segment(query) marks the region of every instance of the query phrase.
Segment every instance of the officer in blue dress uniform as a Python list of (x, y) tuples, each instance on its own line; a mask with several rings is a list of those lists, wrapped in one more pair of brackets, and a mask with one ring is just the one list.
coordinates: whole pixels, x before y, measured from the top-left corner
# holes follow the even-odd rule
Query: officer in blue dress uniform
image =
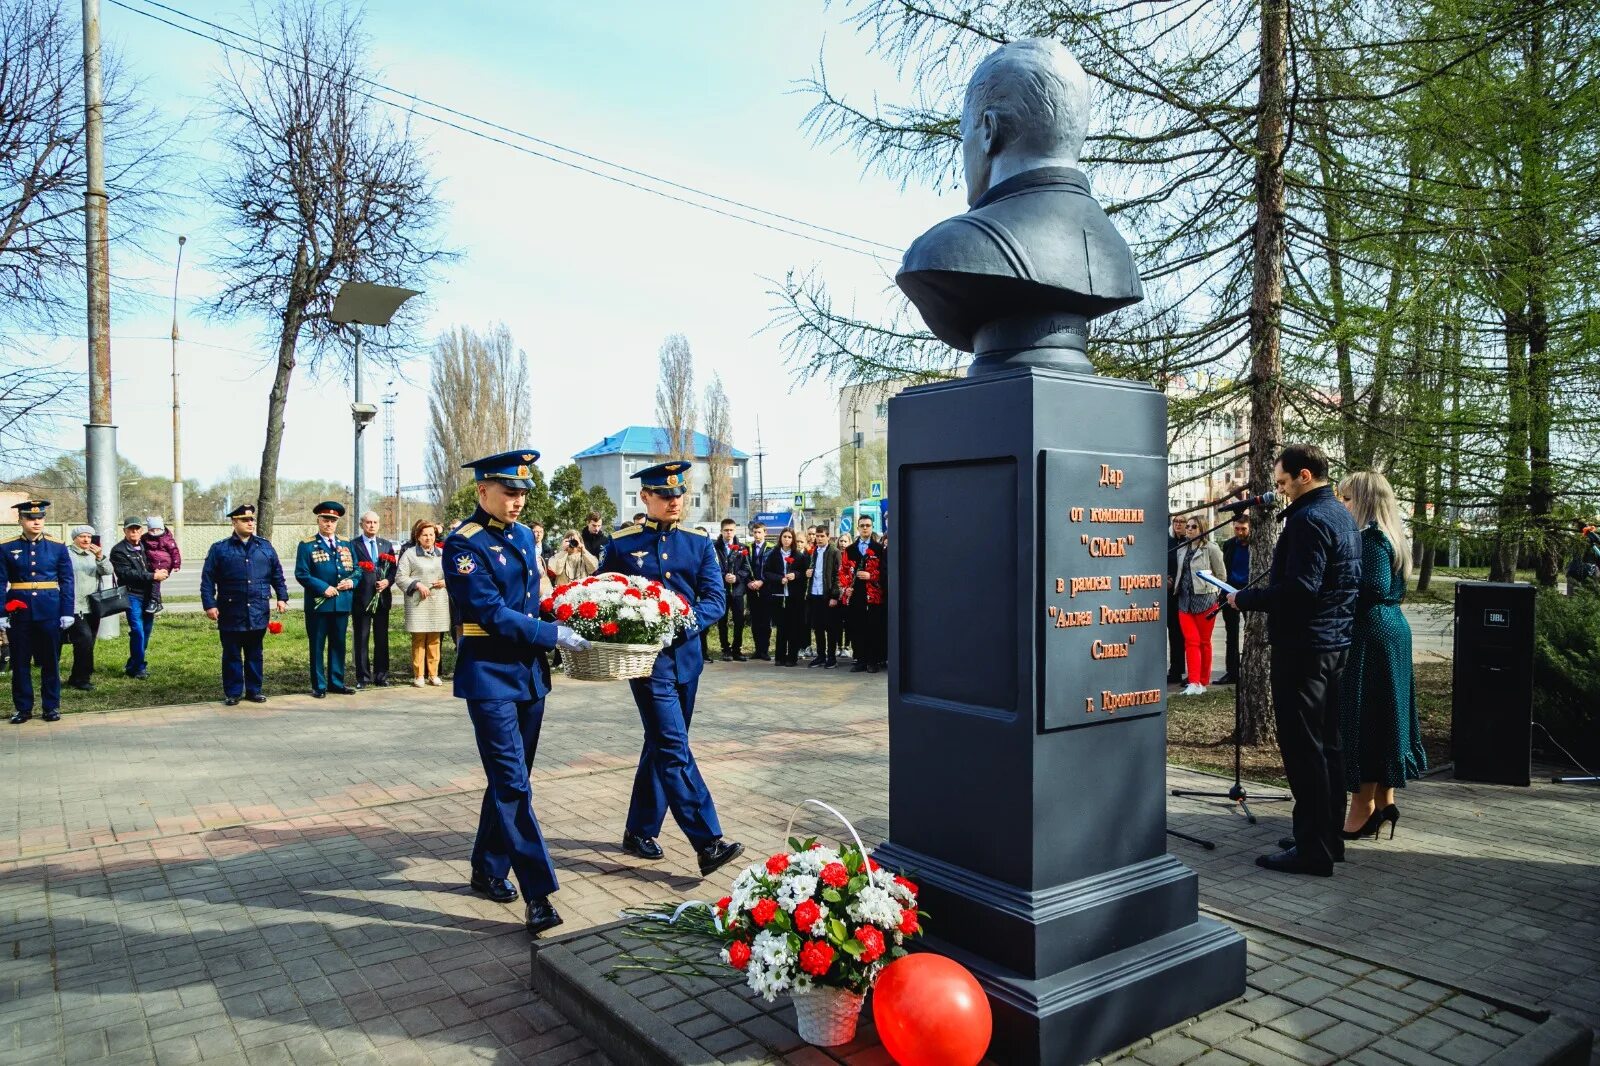
[(443, 547), (444, 578), (451, 604), (460, 607), (461, 632), (453, 682), (454, 695), (465, 699), (487, 780), (471, 862), (471, 889), (498, 902), (513, 903), (519, 894), (506, 877), (514, 870), (526, 903), (526, 927), (533, 935), (563, 923), (548, 897), (559, 887), (533, 808), (529, 776), (537, 745), (549, 681), (546, 653), (558, 647), (576, 651), (589, 647), (571, 628), (540, 620), (540, 561), (530, 529), (517, 521), (533, 483), (532, 466), (539, 454), (530, 448), (480, 458), (463, 466), (474, 471), (479, 505), (470, 518), (447, 537)]
[(305, 618), (310, 650), (310, 667), (313, 697), (321, 699), (328, 692), (345, 695), (354, 694), (354, 689), (345, 686), (346, 635), (351, 608), (356, 569), (350, 543), (336, 536), (338, 521), (345, 513), (345, 508), (335, 501), (325, 501), (314, 506), (319, 531), (301, 543), (297, 548), (295, 578), (305, 590)]
[(10, 724), (21, 724), (32, 718), (34, 697), (31, 667), (36, 662), (40, 669), (44, 722), (58, 722), (60, 698), (59, 662), (63, 631), (74, 623), (75, 592), (73, 567), (67, 547), (44, 537), (43, 526), (49, 500), (28, 500), (12, 506), (19, 512), (20, 535), (0, 545), (0, 603), (20, 602), (26, 606), (0, 613), (0, 628), (9, 629), (12, 654), (12, 694), (14, 711)]
[(616, 531), (597, 570), (657, 580), (684, 597), (691, 607), (694, 625), (658, 655), (651, 676), (629, 681), (645, 733), (622, 843), (623, 850), (645, 860), (663, 857), (657, 839), (668, 809), (694, 847), (702, 875), (709, 874), (744, 851), (741, 843), (723, 841), (714, 803), (689, 747), (687, 732), (692, 717), (698, 680), (704, 666), (700, 635), (722, 616), (726, 608), (723, 571), (709, 537), (679, 525), (691, 462), (673, 459), (633, 474), (641, 481), (640, 496), (648, 511), (645, 522)]
[(236, 706), (241, 697), (255, 703), (264, 703), (262, 646), (275, 598), (278, 613), (288, 611), (288, 591), (281, 563), (272, 543), (256, 535), (256, 510), (253, 504), (242, 504), (227, 515), (233, 521), (233, 535), (210, 546), (201, 573), (201, 604), (207, 616), (217, 622), (222, 649), (222, 677), (225, 705)]

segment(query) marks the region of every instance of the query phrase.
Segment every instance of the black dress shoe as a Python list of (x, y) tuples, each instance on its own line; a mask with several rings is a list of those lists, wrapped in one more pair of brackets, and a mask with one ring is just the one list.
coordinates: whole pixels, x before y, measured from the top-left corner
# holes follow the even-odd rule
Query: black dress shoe
[(391, 682), (387, 679), (381, 679), (371, 682), (376, 687), (388, 687)]
[(732, 660), (732, 653), (726, 650), (720, 653), (720, 661), (727, 662)]
[(771, 661), (771, 656), (767, 654), (757, 654), (751, 657), (751, 658), (757, 661)]
[(1333, 872), (1331, 863), (1325, 866), (1302, 857), (1296, 848), (1291, 848), (1269, 855), (1258, 856), (1255, 861), (1258, 866), (1274, 872), (1330, 877)]
[(326, 692), (321, 690), (313, 690), (311, 694), (313, 698), (322, 699), (326, 697)]
[(652, 861), (661, 859), (664, 853), (656, 840), (651, 837), (625, 832), (621, 846), (624, 851), (639, 858)]
[(495, 902), (508, 904), (515, 901), (519, 894), (517, 890), (508, 879), (489, 876), (475, 869), (471, 874), (470, 885), (471, 890)]
[(563, 924), (563, 920), (548, 898), (549, 897), (530, 897), (527, 902), (525, 926), (530, 934), (537, 934), (549, 929)]
[(732, 657), (733, 661), (740, 662), (747, 661), (747, 657), (741, 653), (735, 652)]
[(852, 665), (850, 672), (855, 673), (867, 672), (867, 667), (865, 663), (858, 661)]
[(48, 709), (43, 711), (42, 718), (44, 722), (48, 723), (59, 722), (61, 715), (57, 709)]
[[(1296, 847), (1295, 837), (1288, 836), (1278, 840), (1278, 846), (1283, 850), (1287, 851)], [(1334, 854), (1333, 862), (1338, 863), (1346, 861), (1344, 853), (1340, 850)]]
[(9, 720), (10, 724), (18, 725), (28, 721), (33, 717), (31, 712), (16, 711)]
[(1227, 684), (1237, 684), (1237, 676), (1229, 671), (1220, 677), (1213, 683), (1218, 685)]
[(267, 702), (267, 697), (259, 693), (247, 694), (244, 698), (250, 702), (259, 704)]
[(736, 842), (718, 841), (697, 851), (699, 869), (702, 875), (708, 875), (740, 855), (744, 849), (742, 843)]
[(92, 692), (94, 688), (93, 684), (88, 682), (67, 682), (68, 687), (83, 692)]
[(331, 687), (328, 691), (334, 694), (347, 695), (352, 695), (356, 694), (356, 690), (346, 687)]
[(224, 705), (230, 707), (237, 706), (240, 701), (239, 697), (225, 697), (224, 701)]
[(823, 668), (827, 665), (826, 658), (814, 658), (808, 665), (808, 669), (813, 668)]

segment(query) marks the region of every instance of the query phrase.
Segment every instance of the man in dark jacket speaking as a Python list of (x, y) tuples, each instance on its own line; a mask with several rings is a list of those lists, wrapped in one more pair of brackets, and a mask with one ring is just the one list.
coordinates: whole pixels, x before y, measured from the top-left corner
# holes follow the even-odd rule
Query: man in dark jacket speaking
[(1292, 444), (1285, 447), (1273, 472), (1278, 493), (1288, 500), (1267, 586), (1229, 594), (1229, 603), (1242, 611), (1268, 611), (1272, 690), (1277, 733), (1285, 771), (1294, 800), (1292, 840), (1282, 841), (1283, 852), (1258, 857), (1256, 864), (1273, 871), (1331, 876), (1334, 862), (1343, 860), (1342, 826), (1347, 803), (1339, 731), (1339, 683), (1348, 656), (1361, 568), (1360, 530), (1328, 484), (1329, 464), (1324, 451), (1313, 445)]

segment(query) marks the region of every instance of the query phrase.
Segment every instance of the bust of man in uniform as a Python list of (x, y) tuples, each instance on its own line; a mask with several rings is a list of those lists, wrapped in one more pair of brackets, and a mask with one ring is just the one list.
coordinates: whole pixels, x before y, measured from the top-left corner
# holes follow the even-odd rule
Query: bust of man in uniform
[(1077, 162), (1087, 128), (1089, 97), (1086, 75), (1068, 50), (1053, 40), (1029, 39), (1009, 43), (985, 58), (968, 83), (960, 126), (969, 211), (934, 227), (910, 245), (896, 279), (935, 335), (954, 348), (977, 354), (970, 375), (1024, 365), (1091, 372), (1085, 352), (1088, 320), (1143, 299), (1143, 289), (1130, 249), (1092, 195)]

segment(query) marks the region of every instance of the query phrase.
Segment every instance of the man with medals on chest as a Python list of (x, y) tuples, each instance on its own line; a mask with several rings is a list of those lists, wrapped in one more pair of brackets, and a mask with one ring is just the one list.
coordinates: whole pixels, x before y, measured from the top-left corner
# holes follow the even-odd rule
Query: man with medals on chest
[(539, 454), (530, 448), (480, 458), (464, 466), (474, 471), (479, 505), (469, 519), (448, 536), (444, 544), (444, 578), (451, 603), (460, 606), (461, 636), (453, 683), (454, 696), (465, 699), (487, 780), (471, 862), (471, 888), (492, 900), (509, 904), (519, 897), (507, 877), (514, 870), (526, 903), (526, 928), (534, 935), (563, 923), (548, 897), (558, 889), (555, 871), (533, 810), (529, 775), (535, 755), (549, 681), (548, 652), (558, 647), (571, 651), (587, 650), (589, 643), (569, 628), (539, 619), (541, 566), (531, 531), (517, 521), (533, 483), (532, 466)]
[(13, 505), (18, 512), (22, 534), (0, 545), (0, 603), (6, 605), (0, 615), (0, 629), (8, 629), (12, 655), (11, 685), (14, 711), (10, 724), (23, 724), (32, 718), (34, 700), (31, 666), (37, 662), (39, 668), (44, 722), (58, 722), (60, 698), (59, 663), (63, 632), (75, 622), (75, 578), (70, 554), (65, 545), (47, 539), (42, 531), (49, 500), (29, 500)]
[(694, 624), (658, 654), (651, 676), (629, 681), (644, 728), (644, 743), (634, 783), (622, 844), (624, 852), (652, 861), (664, 856), (657, 840), (668, 809), (694, 848), (701, 874), (708, 875), (743, 852), (741, 843), (723, 841), (714, 803), (690, 749), (687, 735), (703, 663), (700, 635), (722, 616), (726, 608), (725, 577), (711, 539), (679, 525), (691, 462), (674, 459), (635, 473), (647, 514), (645, 522), (615, 532), (597, 571), (654, 579), (684, 597), (691, 609)]
[(356, 570), (350, 544), (336, 535), (338, 521), (345, 513), (345, 508), (335, 501), (323, 501), (314, 508), (319, 532), (298, 545), (294, 576), (305, 590), (305, 619), (310, 649), (310, 667), (313, 697), (321, 699), (328, 692), (344, 695), (355, 694), (345, 683), (346, 638)]

